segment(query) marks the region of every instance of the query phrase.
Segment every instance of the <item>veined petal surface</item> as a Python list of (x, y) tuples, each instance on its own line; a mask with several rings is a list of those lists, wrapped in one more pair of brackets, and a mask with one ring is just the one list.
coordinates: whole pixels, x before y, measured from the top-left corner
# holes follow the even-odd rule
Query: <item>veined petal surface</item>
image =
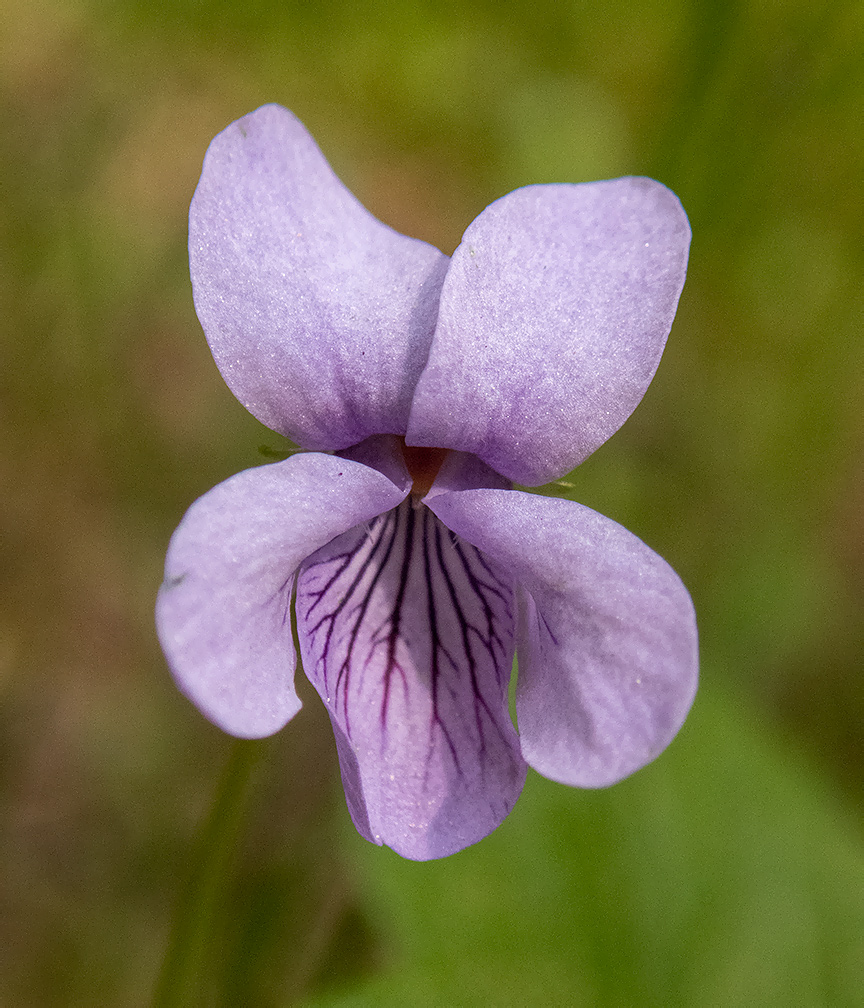
[(347, 529), (391, 509), (405, 494), (378, 471), (351, 461), (315, 453), (296, 455), (286, 461), (241, 472), (207, 492), (190, 507), (171, 539), (167, 555), (165, 580), (158, 596), (156, 615), (160, 641), (179, 687), (207, 717), (229, 733), (242, 737), (262, 737), (278, 730), (301, 708), (292, 683), (295, 665), (290, 608), (296, 571), (304, 558)]
[(355, 826), (369, 841), (387, 844), (407, 859), (424, 860), (447, 856), (481, 839), (501, 823), (521, 792), (526, 770), (508, 708), (508, 687), (512, 669), (515, 614), (511, 580), (497, 565), (451, 533), (425, 505), (410, 497), (395, 509), (339, 537), (305, 561), (297, 581), (297, 623), (304, 668), (328, 708), (335, 730), (346, 796)]
[(550, 779), (574, 786), (597, 787), (613, 784), (655, 758), (675, 736), (691, 705), (696, 688), (698, 659), (695, 619), (689, 595), (672, 568), (640, 540), (618, 524), (577, 503), (514, 491), (477, 489), (442, 495), (428, 504), (451, 529), (509, 571), (519, 586), (517, 716), (523, 754), (530, 765)]
[(447, 258), (428, 244), (399, 234), (375, 219), (341, 183), (300, 121), (284, 108), (269, 104), (233, 123), (211, 142), (190, 210), (189, 252), (195, 306), (218, 367), (237, 399), (261, 421), (306, 448), (321, 450), (343, 449), (373, 434), (404, 434), (414, 388), (428, 355)]
[(640, 401), (658, 366), (685, 278), (690, 232), (686, 216), (673, 192), (648, 178), (624, 178), (593, 183), (527, 186), (495, 201), (470, 225), (453, 256), (441, 294), (440, 311), (428, 363), (416, 390), (406, 441), (415, 446), (433, 445), (474, 453), (507, 478), (526, 485), (538, 485), (559, 478), (582, 461), (619, 428)]

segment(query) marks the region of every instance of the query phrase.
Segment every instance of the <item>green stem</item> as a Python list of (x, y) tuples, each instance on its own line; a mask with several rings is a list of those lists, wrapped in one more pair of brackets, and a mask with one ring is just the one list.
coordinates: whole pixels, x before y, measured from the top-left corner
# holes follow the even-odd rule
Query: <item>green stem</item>
[(216, 916), (228, 882), (228, 868), (241, 836), (245, 814), (251, 792), (255, 769), (267, 747), (265, 742), (234, 740), (212, 809), (200, 835), (188, 887), (179, 905), (153, 1002), (154, 1008), (185, 1008), (198, 1003), (203, 970), (211, 943)]

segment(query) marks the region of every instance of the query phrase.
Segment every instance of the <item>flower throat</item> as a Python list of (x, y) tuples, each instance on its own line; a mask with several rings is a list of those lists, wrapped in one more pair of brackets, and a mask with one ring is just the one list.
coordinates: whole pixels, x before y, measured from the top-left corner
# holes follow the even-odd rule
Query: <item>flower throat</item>
[(406, 445), (403, 438), (399, 440), (404, 461), (413, 482), (411, 492), (413, 496), (420, 498), (425, 496), (431, 488), (448, 453), (447, 449), (432, 447), (419, 447)]

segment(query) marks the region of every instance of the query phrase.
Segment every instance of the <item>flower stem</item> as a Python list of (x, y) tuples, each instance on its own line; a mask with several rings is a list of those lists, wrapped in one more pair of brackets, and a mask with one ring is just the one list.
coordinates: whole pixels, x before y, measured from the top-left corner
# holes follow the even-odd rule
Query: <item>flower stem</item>
[(179, 1008), (197, 1003), (219, 907), (227, 887), (229, 866), (241, 835), (256, 768), (268, 746), (261, 741), (234, 740), (210, 814), (202, 829), (194, 855), (194, 861), (187, 889), (179, 904), (153, 1003), (154, 1008)]

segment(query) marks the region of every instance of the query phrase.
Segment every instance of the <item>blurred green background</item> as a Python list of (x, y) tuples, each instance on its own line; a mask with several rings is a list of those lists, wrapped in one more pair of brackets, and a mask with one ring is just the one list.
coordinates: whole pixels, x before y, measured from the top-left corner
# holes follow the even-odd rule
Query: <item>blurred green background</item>
[(492, 200), (521, 184), (651, 174), (677, 191), (694, 227), (690, 275), (659, 375), (631, 421), (573, 475), (566, 493), (625, 524), (670, 561), (691, 589), (701, 622), (704, 682), (692, 715), (674, 746), (650, 767), (609, 791), (577, 792), (530, 775), (524, 796), (502, 828), (478, 846), (444, 861), (414, 865), (355, 836), (342, 801), (332, 736), (315, 694), (283, 734), (243, 749), (250, 772), (245, 819), (223, 835), (224, 870), (204, 894), (215, 915), (174, 1003), (192, 1006), (864, 1006), (864, 770), (861, 589), (864, 578), (862, 363), (864, 192), (864, 6), (827, 0), (575, 2), (335, 3), (125, 0), (0, 3), (2, 431), (0, 451), (3, 866), (0, 1002), (10, 1006), (149, 1005), (202, 849), (202, 828), (238, 745), (207, 724), (173, 688), (153, 634), (152, 607), (168, 537), (191, 500), (228, 475), (263, 461), (257, 446), (281, 444), (234, 401), (213, 364), (192, 308), (185, 248), (186, 214), (207, 144), (228, 122), (270, 100), (287, 105), (303, 119), (347, 184), (381, 220), (452, 252), (465, 226)]

